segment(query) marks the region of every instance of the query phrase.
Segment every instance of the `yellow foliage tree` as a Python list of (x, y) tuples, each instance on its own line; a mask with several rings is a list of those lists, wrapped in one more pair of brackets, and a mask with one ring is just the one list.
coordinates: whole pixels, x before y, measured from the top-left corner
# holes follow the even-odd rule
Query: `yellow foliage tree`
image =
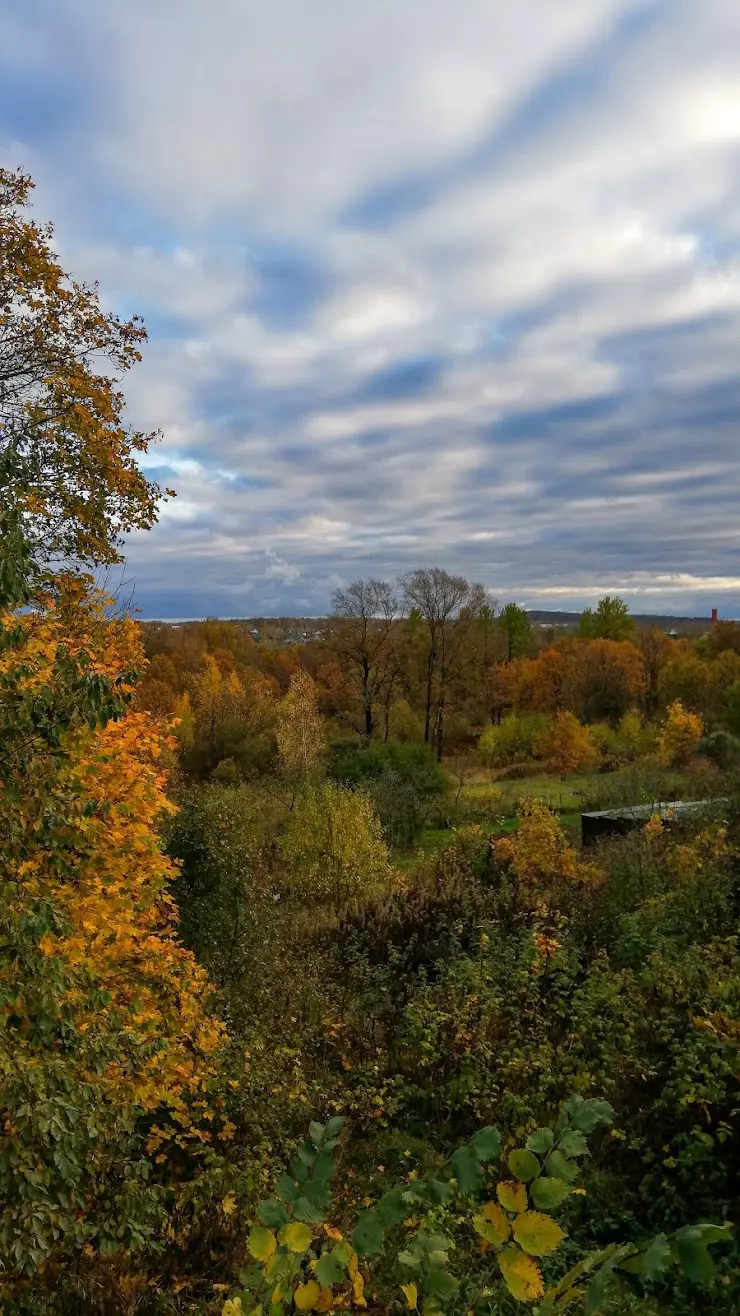
[(539, 756), (550, 761), (554, 769), (563, 777), (580, 770), (590, 770), (598, 764), (599, 752), (591, 740), (588, 728), (580, 724), (576, 717), (570, 711), (559, 711), (541, 736), (536, 748)]
[(702, 718), (698, 714), (688, 711), (680, 701), (674, 701), (669, 707), (658, 738), (658, 751), (660, 759), (667, 765), (677, 767), (685, 765), (691, 757), (703, 735), (704, 728)]
[(295, 785), (313, 775), (319, 766), (325, 747), (324, 721), (319, 710), (316, 685), (307, 671), (301, 669), (291, 677), (289, 692), (280, 702), (277, 709), (276, 736), (281, 769), (286, 779)]
[(334, 900), (340, 902), (353, 897), (371, 894), (388, 886), (392, 879), (392, 870), (380, 823), (367, 796), (346, 787), (324, 782), (304, 789), (299, 795), (279, 842), (279, 851), (284, 864), (286, 891), (307, 900)]
[(567, 883), (592, 884), (600, 877), (597, 869), (580, 861), (575, 851), (569, 844), (552, 810), (537, 800), (527, 799), (521, 801), (517, 811), (518, 829), (510, 835), (501, 837), (493, 843), (494, 857), (507, 864), (515, 879), (520, 898), (526, 906), (532, 907), (540, 902), (556, 884), (563, 882)]
[(0, 1078), (4, 1122), (0, 1136), (0, 1268), (7, 1288), (19, 1274), (42, 1271), (49, 1258), (83, 1246), (92, 1251), (136, 1248), (163, 1227), (162, 1184), (167, 1182), (171, 1148), (180, 1160), (229, 1132), (209, 1100), (223, 1030), (208, 1013), (209, 984), (205, 974), (178, 941), (169, 885), (176, 871), (161, 849), (156, 822), (168, 809), (161, 761), (167, 740), (147, 713), (126, 711), (137, 669), (144, 665), (136, 628), (131, 621), (110, 621), (78, 581), (63, 583), (56, 600), (23, 615), (0, 615), (0, 881), (3, 897), (0, 915)]

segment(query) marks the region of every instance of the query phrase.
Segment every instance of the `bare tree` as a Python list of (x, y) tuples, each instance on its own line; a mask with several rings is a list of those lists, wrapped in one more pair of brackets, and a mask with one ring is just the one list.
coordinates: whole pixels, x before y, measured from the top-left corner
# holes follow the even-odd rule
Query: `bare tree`
[(418, 568), (402, 576), (399, 581), (408, 605), (417, 612), (426, 627), (428, 636), (426, 662), (425, 695), (425, 743), (435, 742), (438, 761), (442, 759), (445, 713), (451, 679), (460, 660), (463, 637), (467, 635), (471, 622), (480, 615), (480, 611), (487, 601), (486, 591), (481, 585), (472, 585), (462, 576), (454, 576), (439, 568)]
[(368, 739), (372, 738), (375, 728), (375, 707), (388, 685), (394, 660), (393, 633), (399, 621), (399, 604), (391, 586), (387, 582), (370, 579), (355, 581), (345, 589), (337, 590), (332, 599), (334, 625), (332, 639), (334, 648), (341, 660), (351, 682), (356, 688), (361, 709), (362, 730)]

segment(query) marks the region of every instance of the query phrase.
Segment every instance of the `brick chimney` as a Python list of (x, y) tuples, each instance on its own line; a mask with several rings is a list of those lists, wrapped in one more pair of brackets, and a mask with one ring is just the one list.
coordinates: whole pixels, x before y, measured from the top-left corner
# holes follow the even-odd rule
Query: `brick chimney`
[(718, 618), (718, 608), (714, 607), (711, 612), (711, 619), (712, 623), (717, 622)]

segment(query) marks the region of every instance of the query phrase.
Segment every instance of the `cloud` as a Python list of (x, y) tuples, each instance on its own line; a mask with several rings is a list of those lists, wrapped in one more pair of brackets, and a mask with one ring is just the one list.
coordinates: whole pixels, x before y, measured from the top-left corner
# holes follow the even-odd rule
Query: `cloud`
[(391, 577), (414, 564), (437, 562), (484, 582), (498, 596), (579, 606), (609, 589), (652, 608), (740, 610), (737, 531), (740, 310), (740, 111), (740, 8), (728, 0), (522, 0), (515, 6), (386, 0), (337, 7), (333, 0), (222, 0), (206, 8), (197, 0), (130, 0), (125, 6), (0, 0), (0, 143), (4, 158), (35, 172), (39, 214), (54, 216), (63, 260), (85, 278), (99, 278), (105, 305), (145, 314), (152, 338), (145, 359), (125, 384), (132, 423), (164, 434), (147, 461), (153, 476), (179, 489), (153, 533), (130, 540), (129, 569), (142, 610), (153, 615), (324, 612), (336, 585), (366, 573)]

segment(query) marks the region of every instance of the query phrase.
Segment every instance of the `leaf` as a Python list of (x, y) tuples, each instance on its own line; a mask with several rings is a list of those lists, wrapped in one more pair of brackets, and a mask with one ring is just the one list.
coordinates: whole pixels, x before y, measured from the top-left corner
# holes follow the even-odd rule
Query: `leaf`
[(544, 1287), (540, 1270), (534, 1261), (515, 1247), (508, 1247), (499, 1255), (498, 1262), (507, 1287), (512, 1296), (520, 1301), (531, 1302), (544, 1295)]
[(570, 1185), (560, 1179), (548, 1177), (541, 1177), (534, 1180), (530, 1186), (530, 1193), (535, 1207), (544, 1211), (551, 1211), (557, 1208), (573, 1191)]
[(654, 1238), (647, 1249), (641, 1256), (642, 1261), (641, 1276), (644, 1282), (652, 1282), (660, 1278), (670, 1266), (672, 1260), (671, 1249), (665, 1234), (660, 1233)]
[(525, 1146), (529, 1151), (542, 1155), (546, 1155), (548, 1151), (552, 1148), (554, 1140), (554, 1135), (552, 1130), (548, 1128), (543, 1128), (535, 1131), (527, 1138)]
[(410, 1213), (409, 1208), (405, 1202), (401, 1188), (395, 1188), (387, 1193), (380, 1199), (377, 1209), (385, 1226), (393, 1227), (403, 1221)]
[(293, 1157), (289, 1164), (290, 1171), (294, 1178), (302, 1185), (308, 1177), (308, 1168), (299, 1157)]
[(430, 1201), (434, 1205), (441, 1205), (447, 1202), (450, 1198), (452, 1194), (452, 1190), (448, 1184), (433, 1178), (426, 1182), (427, 1195)]
[(592, 1280), (588, 1288), (584, 1305), (584, 1316), (591, 1316), (601, 1308), (605, 1299), (607, 1282), (621, 1261), (634, 1251), (633, 1245), (628, 1244), (617, 1248), (603, 1263)]
[(273, 1255), (276, 1249), (276, 1242), (275, 1235), (269, 1230), (259, 1226), (253, 1226), (250, 1232), (248, 1240), (248, 1248), (250, 1255), (260, 1262), (268, 1262)]
[(317, 1149), (322, 1146), (326, 1135), (326, 1130), (324, 1126), (316, 1121), (312, 1121), (309, 1126), (309, 1135), (313, 1144)]
[(336, 1164), (330, 1153), (323, 1152), (317, 1157), (313, 1166), (312, 1173), (313, 1177), (319, 1181), (328, 1180), (335, 1172), (336, 1168)]
[(294, 1217), (298, 1220), (308, 1223), (321, 1223), (324, 1218), (324, 1211), (318, 1207), (306, 1196), (301, 1196), (295, 1203), (293, 1210)]
[(304, 1141), (298, 1149), (298, 1157), (302, 1163), (310, 1168), (313, 1166), (317, 1156), (316, 1150), (311, 1143)]
[(402, 1291), (406, 1299), (409, 1310), (415, 1311), (417, 1309), (418, 1295), (417, 1285), (412, 1282), (401, 1286)]
[(615, 1113), (613, 1108), (608, 1101), (595, 1098), (585, 1100), (579, 1096), (574, 1096), (566, 1103), (564, 1110), (573, 1128), (582, 1131), (587, 1134), (593, 1131), (600, 1125), (613, 1123)]
[(498, 1199), (501, 1204), (507, 1211), (522, 1212), (526, 1211), (528, 1204), (526, 1187), (521, 1182), (506, 1181), (498, 1183), (496, 1191)]
[(614, 1258), (615, 1264), (635, 1250), (633, 1245), (610, 1244), (605, 1248), (589, 1254), (574, 1265), (549, 1293), (548, 1297), (555, 1300), (571, 1291), (576, 1283), (586, 1275), (592, 1273), (596, 1267), (601, 1265), (609, 1259)]
[(544, 1172), (547, 1177), (560, 1179), (570, 1183), (577, 1177), (579, 1170), (577, 1163), (567, 1159), (559, 1150), (550, 1153), (546, 1162)]
[(384, 1237), (384, 1231), (382, 1221), (377, 1211), (367, 1211), (360, 1216), (351, 1236), (353, 1246), (358, 1256), (376, 1255), (383, 1251)]
[(342, 1279), (344, 1268), (333, 1252), (324, 1252), (318, 1260), (316, 1268), (316, 1277), (323, 1286), (331, 1287)]
[(280, 1242), (292, 1253), (304, 1253), (310, 1245), (313, 1236), (311, 1231), (304, 1222), (292, 1222), (281, 1229), (279, 1236)]
[(278, 1228), (288, 1220), (288, 1215), (282, 1202), (275, 1199), (271, 1199), (260, 1203), (257, 1209), (257, 1213), (260, 1220), (263, 1225), (274, 1228)]
[(475, 1134), (471, 1139), (470, 1144), (477, 1159), (482, 1162), (489, 1162), (498, 1158), (501, 1150), (501, 1136), (497, 1128), (491, 1126), (487, 1126)]
[(710, 1281), (714, 1273), (714, 1264), (700, 1235), (695, 1233), (689, 1227), (678, 1231), (674, 1237), (677, 1247), (679, 1264), (687, 1278), (696, 1284), (705, 1285)]
[(587, 1140), (583, 1132), (577, 1129), (567, 1129), (560, 1137), (558, 1141), (558, 1150), (567, 1157), (575, 1157), (587, 1154), (588, 1150)]
[(476, 1232), (487, 1241), (495, 1246), (499, 1246), (505, 1243), (509, 1238), (511, 1230), (510, 1222), (504, 1211), (495, 1202), (489, 1202), (482, 1208), (481, 1212), (473, 1217), (473, 1225)]
[(309, 1280), (307, 1283), (299, 1285), (295, 1291), (293, 1300), (296, 1308), (300, 1311), (306, 1311), (314, 1309), (320, 1296), (320, 1291), (319, 1284), (313, 1280)]
[(236, 1197), (234, 1193), (229, 1193), (221, 1200), (221, 1211), (227, 1216), (231, 1216), (234, 1212), (236, 1208)]
[(565, 1237), (565, 1233), (559, 1225), (547, 1215), (536, 1211), (526, 1211), (516, 1217), (512, 1225), (513, 1236), (526, 1253), (539, 1257), (546, 1256), (556, 1249)]
[(399, 1264), (406, 1266), (410, 1269), (419, 1270), (421, 1267), (421, 1259), (419, 1255), (407, 1249), (398, 1253), (397, 1259)]
[(362, 1275), (357, 1268), (352, 1276), (353, 1303), (357, 1306), (366, 1307), (367, 1303), (364, 1294), (364, 1280)]
[(277, 1181), (276, 1188), (277, 1195), (282, 1201), (288, 1203), (293, 1203), (299, 1195), (300, 1191), (298, 1184), (286, 1173), (282, 1173)]
[(327, 1180), (319, 1179), (311, 1179), (304, 1185), (302, 1198), (307, 1200), (319, 1213), (319, 1220), (323, 1217), (331, 1202), (331, 1189)]
[(482, 1177), (478, 1160), (475, 1154), (469, 1146), (458, 1149), (451, 1158), (451, 1167), (461, 1193), (469, 1196), (478, 1190), (482, 1182)]
[(423, 1287), (425, 1293), (443, 1298), (451, 1296), (458, 1289), (458, 1282), (447, 1270), (440, 1266), (434, 1266), (429, 1268), (424, 1278)]
[(332, 1289), (321, 1285), (319, 1297), (316, 1304), (315, 1310), (319, 1312), (328, 1312), (332, 1310), (334, 1300)]
[(540, 1162), (531, 1152), (521, 1149), (515, 1149), (509, 1153), (507, 1160), (509, 1167), (516, 1178), (525, 1183), (535, 1178), (540, 1172)]
[(345, 1121), (345, 1117), (341, 1116), (335, 1116), (330, 1119), (326, 1125), (325, 1132), (327, 1138), (336, 1138), (343, 1128)]

